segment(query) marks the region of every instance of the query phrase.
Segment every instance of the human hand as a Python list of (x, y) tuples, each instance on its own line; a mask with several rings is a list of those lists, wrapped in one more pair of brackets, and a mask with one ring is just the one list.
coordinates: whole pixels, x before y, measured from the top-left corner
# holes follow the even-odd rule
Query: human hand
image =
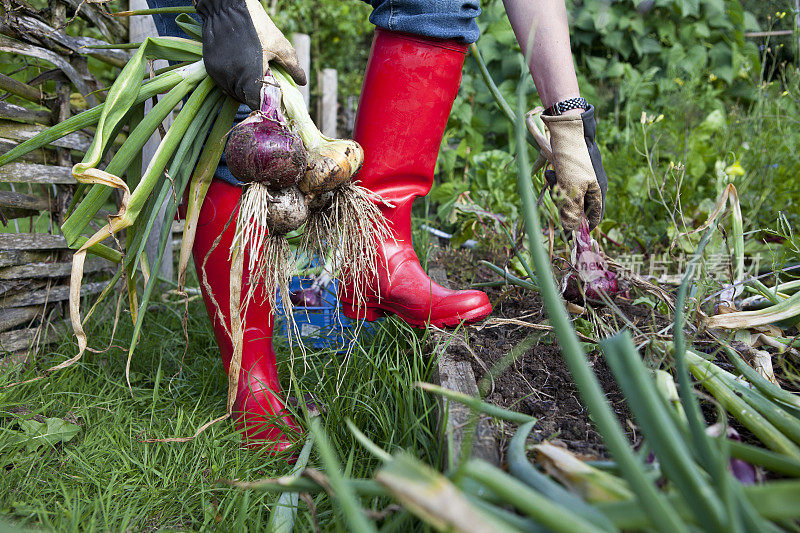
[(607, 183), (607, 176), (602, 164), (600, 152), (595, 142), (596, 124), (593, 105), (579, 115), (540, 116), (550, 133), (551, 159), (556, 175), (556, 204), (559, 209), (562, 226), (567, 230), (576, 230), (584, 214), (588, 218), (591, 228), (596, 227), (602, 219), (604, 212)]
[(300, 85), (306, 85), (306, 75), (300, 65), (296, 52), (290, 43), (271, 20), (258, 0), (196, 0), (196, 8), (203, 21), (203, 57), (207, 72), (227, 94), (255, 110), (259, 109), (262, 81), (270, 61), (275, 61), (283, 66), (291, 77)]

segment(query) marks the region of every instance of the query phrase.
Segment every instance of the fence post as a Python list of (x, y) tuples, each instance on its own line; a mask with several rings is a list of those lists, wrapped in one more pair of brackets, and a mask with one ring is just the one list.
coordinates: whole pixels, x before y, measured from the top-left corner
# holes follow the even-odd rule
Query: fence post
[(794, 26), (794, 30), (797, 41), (796, 57), (795, 57), (798, 67), (800, 67), (800, 0), (795, 0), (794, 5), (795, 17)]
[(323, 134), (329, 137), (337, 138), (338, 92), (338, 74), (336, 69), (323, 69), (320, 81), (320, 87), (321, 95), (320, 104), (321, 130)]
[(306, 76), (308, 83), (304, 86), (299, 87), (307, 108), (310, 103), (310, 85), (311, 81), (310, 70), (310, 46), (311, 48), (310, 36), (306, 34), (294, 33), (292, 36), (292, 43), (297, 53), (300, 65), (306, 74)]
[[(164, 223), (171, 224), (172, 221), (165, 221), (167, 203), (169, 196), (162, 205), (146, 244), (145, 249), (150, 265), (154, 264), (158, 256), (161, 229)], [(146, 16), (130, 17), (129, 36), (129, 42), (141, 42), (145, 37), (158, 35), (152, 16)], [(161, 266), (158, 275), (170, 281), (173, 277), (173, 252), (170, 240), (168, 240), (165, 248)], [(142, 164), (145, 169), (160, 143), (160, 133), (156, 131), (143, 148)], [(131, 10), (148, 8), (146, 0), (130, 0), (129, 6)], [(154, 63), (154, 69), (168, 66), (167, 61), (159, 60)], [(169, 127), (172, 121), (172, 116), (168, 115), (163, 124), (165, 128)], [(148, 100), (145, 104), (145, 113), (149, 112), (152, 107), (152, 100)]]

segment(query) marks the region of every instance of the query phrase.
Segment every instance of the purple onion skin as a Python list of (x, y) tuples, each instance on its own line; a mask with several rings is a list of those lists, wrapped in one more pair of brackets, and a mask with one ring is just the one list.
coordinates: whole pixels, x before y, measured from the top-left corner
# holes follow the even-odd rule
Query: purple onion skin
[(729, 469), (736, 479), (743, 485), (754, 485), (757, 481), (757, 477), (755, 467), (743, 460), (736, 458), (731, 458), (729, 462)]
[[(743, 485), (754, 485), (757, 481), (757, 473), (755, 467), (751, 464), (741, 459), (730, 457), (728, 467), (735, 478)], [(741, 442), (741, 437), (735, 429), (728, 426), (726, 428), (726, 437), (732, 441)], [(718, 423), (706, 428), (706, 433), (713, 437), (718, 437), (722, 430), (722, 425)]]
[(292, 292), (290, 295), (290, 299), (293, 305), (300, 307), (317, 307), (321, 305), (322, 301), (322, 296), (320, 291), (316, 291), (312, 289), (300, 289)]
[(264, 77), (261, 94), (261, 109), (253, 112), (250, 116), (235, 127), (231, 133), (225, 151), (226, 162), (231, 172), (236, 178), (245, 183), (258, 182), (273, 190), (282, 189), (296, 184), (305, 174), (308, 158), (306, 150), (300, 137), (289, 128), (281, 110), (282, 95), (279, 85), (269, 70)]
[(245, 183), (256, 182), (262, 183), (270, 189), (282, 189), (296, 184), (305, 173), (307, 165), (307, 154), (300, 137), (279, 122), (255, 112), (251, 117), (236, 126), (231, 133), (225, 151), (226, 162), (231, 172), (236, 178)]
[(583, 288), (587, 299), (601, 301), (603, 292), (610, 297), (619, 293), (620, 289), (616, 273), (607, 269), (607, 264), (604, 257), (600, 254), (599, 247), (593, 240), (590, 233), (588, 220), (583, 216), (576, 241), (576, 267), (579, 275), (571, 275), (566, 283), (565, 298), (574, 302), (572, 298), (579, 299), (577, 288), (579, 280), (583, 281)]

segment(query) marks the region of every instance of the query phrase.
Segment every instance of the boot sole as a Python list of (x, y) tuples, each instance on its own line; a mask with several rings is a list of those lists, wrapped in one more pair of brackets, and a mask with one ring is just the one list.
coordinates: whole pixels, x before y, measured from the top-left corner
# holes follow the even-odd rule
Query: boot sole
[(424, 329), (430, 326), (439, 327), (454, 327), (464, 323), (472, 323), (477, 322), (485, 318), (492, 312), (492, 307), (490, 303), (472, 310), (462, 315), (441, 318), (433, 320), (418, 320), (407, 316), (390, 307), (379, 304), (368, 304), (366, 307), (358, 309), (354, 307), (351, 302), (341, 300), (341, 308), (344, 316), (352, 320), (364, 320), (371, 322), (390, 314), (394, 314), (411, 326)]

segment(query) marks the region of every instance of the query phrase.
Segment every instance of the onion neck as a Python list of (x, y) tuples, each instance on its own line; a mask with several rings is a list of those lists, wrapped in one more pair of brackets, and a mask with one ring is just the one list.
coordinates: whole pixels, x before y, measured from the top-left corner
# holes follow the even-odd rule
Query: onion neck
[(322, 145), (331, 141), (319, 131), (308, 113), (303, 97), (294, 81), (288, 76), (280, 65), (274, 65), (273, 70), (274, 78), (279, 85), (282, 96), (283, 107), (290, 122), (301, 138), (306, 148), (309, 152), (317, 150)]
[(281, 110), (282, 91), (280, 86), (270, 70), (268, 69), (262, 81), (261, 94), (261, 107), (260, 112), (267, 118), (275, 120), (283, 124), (286, 121)]

